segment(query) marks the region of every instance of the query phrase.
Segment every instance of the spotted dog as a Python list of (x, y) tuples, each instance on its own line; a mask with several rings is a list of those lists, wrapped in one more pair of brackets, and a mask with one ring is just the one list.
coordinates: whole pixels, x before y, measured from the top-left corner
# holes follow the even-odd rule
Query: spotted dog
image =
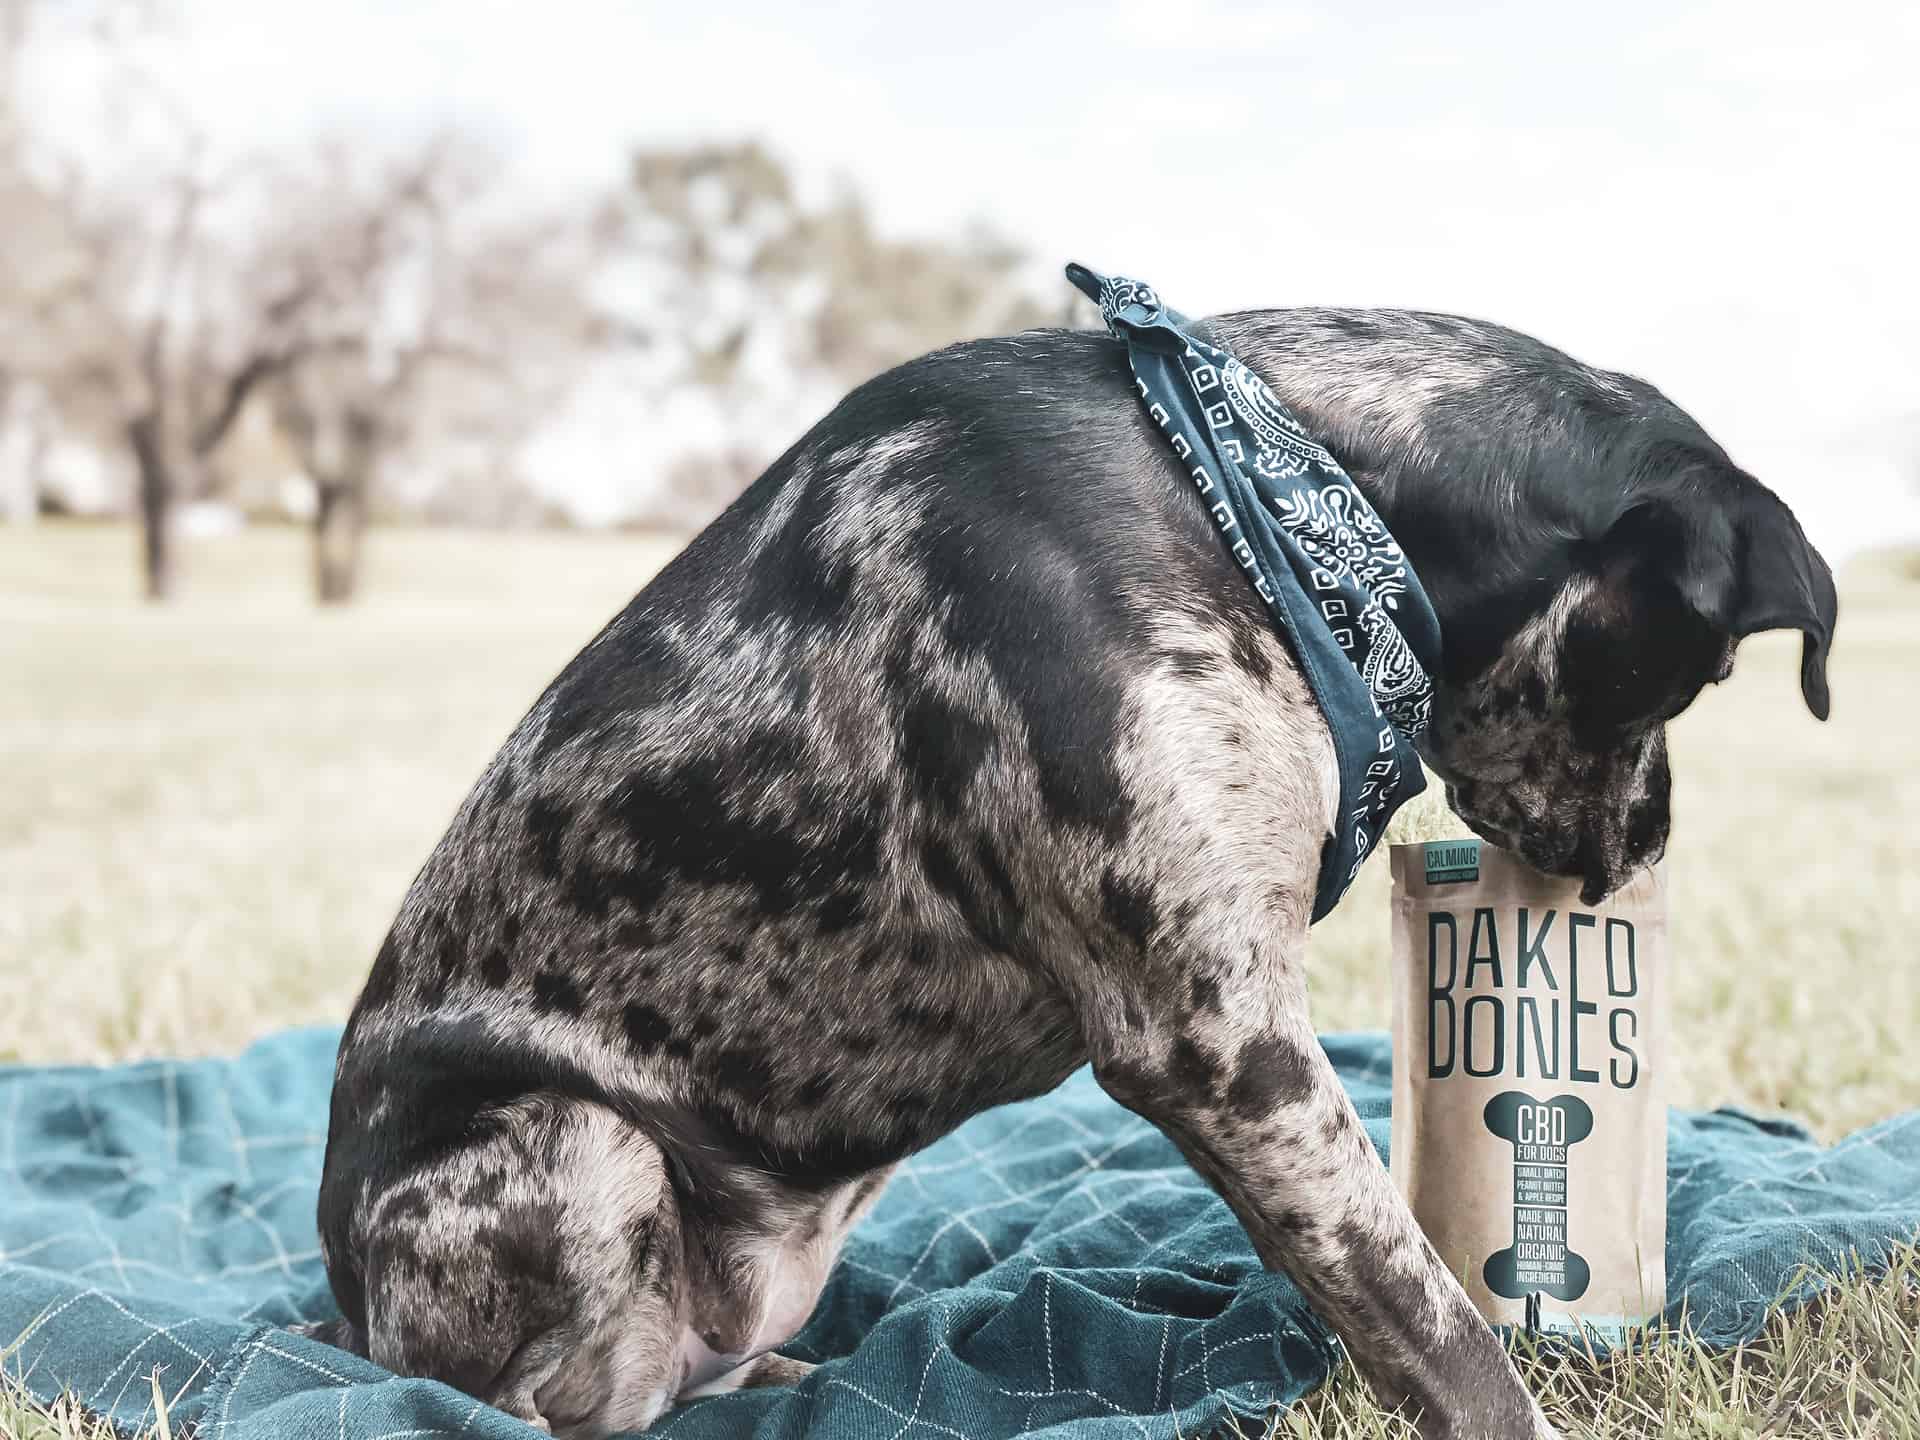
[[(1330, 738), (1288, 651), (1136, 397), (1122, 345), (1091, 333), (1040, 332), (955, 346), (888, 372), (851, 393), (652, 581), (551, 684), (476, 784), (409, 891), (343, 1034), (319, 1210), (325, 1261), (342, 1317), (320, 1333), (398, 1373), (436, 1377), (560, 1435), (592, 1437), (647, 1425), (679, 1399), (722, 1387), (793, 1380), (805, 1368), (775, 1353), (805, 1322), (845, 1236), (898, 1162), (986, 1108), (1044, 1093), (1086, 1061), (1113, 1097), (1161, 1127), (1236, 1212), (1265, 1263), (1294, 1277), (1385, 1403), (1406, 1406), (1429, 1439), (1552, 1434), (1501, 1350), (1400, 1200), (1313, 1034), (1305, 973), (1309, 911), (1337, 793)], [(1788, 510), (1658, 391), (1493, 325), (1423, 313), (1292, 309), (1217, 317), (1205, 333), (1243, 358), (1338, 456), (1410, 554), (1443, 623), (1444, 669), (1422, 755), (1475, 829), (1600, 897), (1662, 852), (1669, 829), (1664, 723), (1728, 670), (1737, 640), (1765, 628), (1803, 630), (1802, 691), (1824, 717), (1833, 581)]]

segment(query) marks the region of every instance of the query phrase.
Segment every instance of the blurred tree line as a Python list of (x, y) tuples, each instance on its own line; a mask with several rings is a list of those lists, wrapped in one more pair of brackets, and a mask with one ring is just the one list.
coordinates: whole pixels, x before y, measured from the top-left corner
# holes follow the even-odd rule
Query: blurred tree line
[[(148, 33), (179, 22), (164, 6), (87, 8), (74, 0), (0, 0), (0, 510), (22, 515), (51, 502), (44, 463), (51, 444), (76, 444), (113, 460), (139, 523), (145, 593), (163, 601), (181, 584), (177, 516), (191, 502), (233, 498), (263, 472), (298, 473), (312, 535), (313, 587), (321, 603), (346, 602), (355, 592), (363, 534), (374, 517), (405, 514), (466, 523), (532, 523), (555, 512), (527, 483), (526, 447), (594, 368), (619, 364), (640, 409), (692, 390), (713, 412), (720, 436), (642, 481), (631, 518), (654, 525), (695, 529), (725, 505), (836, 394), (893, 363), (962, 337), (1086, 319), (1067, 303), (1035, 299), (1025, 256), (985, 231), (926, 241), (883, 236), (852, 192), (809, 204), (782, 161), (752, 141), (642, 151), (633, 157), (627, 185), (537, 208), (517, 194), (482, 142), (448, 133), (396, 152), (318, 136), (292, 153), (224, 156), (141, 56)], [(60, 24), (65, 56), (83, 46), (112, 94), (110, 143), (78, 155), (38, 132), (21, 83), (29, 65), (53, 63), (46, 33)]]

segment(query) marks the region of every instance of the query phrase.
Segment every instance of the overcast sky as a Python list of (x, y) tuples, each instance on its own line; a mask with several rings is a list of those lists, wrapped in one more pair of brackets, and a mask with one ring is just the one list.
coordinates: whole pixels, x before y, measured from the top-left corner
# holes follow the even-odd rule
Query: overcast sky
[[(238, 145), (295, 141), (319, 128), (396, 141), (450, 121), (485, 128), (532, 184), (560, 189), (610, 178), (633, 143), (759, 135), (813, 179), (852, 178), (890, 230), (926, 232), (983, 218), (1039, 255), (1143, 276), (1187, 312), (1287, 303), (1388, 304), (1467, 312), (1531, 331), (1586, 360), (1642, 374), (1695, 414), (1737, 458), (1793, 502), (1818, 540), (1838, 551), (1898, 529), (1920, 534), (1914, 451), (1920, 448), (1920, 84), (1920, 4), (1620, 3), (1589, 5), (1118, 3), (1096, 6), (978, 0), (953, 5), (476, 0), (338, 0), (311, 6), (243, 0), (181, 0), (190, 52), (169, 59), (206, 125)], [(618, 473), (618, 428), (600, 424), (573, 451), (573, 465)]]

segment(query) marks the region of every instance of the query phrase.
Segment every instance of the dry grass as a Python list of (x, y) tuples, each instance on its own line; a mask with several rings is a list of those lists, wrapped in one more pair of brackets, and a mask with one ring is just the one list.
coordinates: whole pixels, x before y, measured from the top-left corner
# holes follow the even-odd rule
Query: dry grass
[[(0, 1372), (0, 1440), (119, 1440), (113, 1431), (72, 1398), (64, 1396), (49, 1407), (40, 1405), (8, 1375)], [(174, 1440), (175, 1432), (169, 1416), (169, 1401), (156, 1374), (147, 1378), (153, 1394), (139, 1440)]]
[[(115, 528), (50, 526), (0, 533), (0, 967), (0, 1058), (45, 1061), (231, 1049), (270, 1027), (343, 1015), (409, 879), (484, 762), (546, 681), (665, 557), (661, 544), (637, 538), (383, 532), (375, 537), (367, 603), (343, 614), (317, 614), (307, 602), (302, 537), (269, 530), (193, 548), (184, 603), (160, 614), (133, 601), (133, 536)], [(1920, 1024), (1920, 966), (1909, 953), (1920, 911), (1920, 777), (1907, 758), (1920, 697), (1920, 577), (1909, 562), (1863, 561), (1844, 577), (1842, 640), (1832, 668), (1835, 720), (1820, 727), (1799, 707), (1795, 642), (1774, 636), (1744, 646), (1736, 679), (1707, 696), (1674, 727), (1675, 1101), (1792, 1110), (1827, 1138), (1920, 1104), (1920, 1074), (1907, 1059)], [(1766, 1342), (1728, 1358), (1673, 1344), (1609, 1367), (1533, 1362), (1533, 1381), (1570, 1434), (1593, 1437), (1831, 1435), (1920, 1438), (1915, 1262), (1910, 1257), (1890, 1280), (1842, 1282), (1825, 1305), (1777, 1320)], [(1315, 938), (1315, 1015), (1322, 1029), (1381, 1026), (1387, 1017), (1385, 877), (1377, 864)], [(1375, 1437), (1396, 1433), (1347, 1379), (1280, 1421), (1280, 1433)], [(0, 1437), (78, 1440), (76, 1419), (0, 1396)], [(1401, 828), (1438, 832), (1445, 812), (1428, 807)]]
[(484, 763), (547, 680), (647, 578), (668, 552), (660, 543), (632, 538), (383, 533), (373, 541), (372, 603), (341, 613), (317, 613), (306, 598), (303, 537), (277, 530), (200, 545), (191, 555), (186, 600), (162, 613), (132, 602), (131, 535), (112, 529), (45, 527), (0, 536), (0, 899), (0, 1059), (81, 1060), (233, 1048), (275, 1025), (343, 1016), (409, 880)]
[[(1908, 1250), (1878, 1279), (1839, 1274), (1821, 1301), (1792, 1311), (1775, 1310), (1761, 1339), (1730, 1353), (1711, 1352), (1687, 1335), (1663, 1332), (1655, 1345), (1603, 1360), (1523, 1348), (1518, 1357), (1521, 1374), (1567, 1440), (1746, 1440), (1920, 1440), (1920, 1253)], [(1351, 1370), (1342, 1370), (1332, 1383), (1268, 1423), (1259, 1440), (1417, 1440), (1409, 1424), (1376, 1408)]]

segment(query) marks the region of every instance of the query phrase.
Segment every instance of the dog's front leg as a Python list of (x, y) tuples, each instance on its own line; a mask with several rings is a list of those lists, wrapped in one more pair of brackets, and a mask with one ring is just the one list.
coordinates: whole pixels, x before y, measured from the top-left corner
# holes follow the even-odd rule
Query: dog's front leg
[[(1165, 1130), (1236, 1212), (1266, 1266), (1289, 1274), (1336, 1333), (1383, 1403), (1418, 1413), (1418, 1431), (1429, 1440), (1512, 1440), (1555, 1435), (1511, 1368), (1502, 1346), (1429, 1244), (1380, 1162), (1307, 1019), (1305, 984), (1298, 968), (1220, 964), (1200, 958), (1177, 992), (1193, 999), (1096, 1045), (1096, 1072), (1109, 1093)], [(1147, 1003), (1135, 1006), (1135, 1015), (1163, 1009)]]

